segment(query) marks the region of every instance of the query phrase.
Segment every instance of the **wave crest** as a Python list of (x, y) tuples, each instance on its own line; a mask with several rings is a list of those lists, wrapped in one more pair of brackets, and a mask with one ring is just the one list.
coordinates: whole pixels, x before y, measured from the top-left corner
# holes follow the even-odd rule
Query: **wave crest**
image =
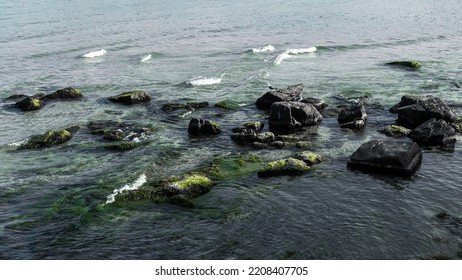
[(115, 198), (117, 195), (127, 191), (135, 190), (139, 188), (144, 184), (147, 182), (147, 178), (145, 174), (143, 174), (139, 176), (133, 183), (124, 185), (122, 188), (116, 189), (113, 192), (113, 193), (107, 196), (107, 200), (105, 204), (110, 204), (114, 202), (115, 202)]
[(218, 84), (222, 82), (222, 79), (225, 74), (223, 74), (219, 77), (200, 77), (192, 79), (186, 82), (186, 84), (193, 86), (201, 86)]
[(279, 64), (284, 60), (294, 55), (317, 52), (315, 51), (318, 49), (315, 47), (311, 47), (307, 48), (291, 49), (288, 49), (284, 52), (277, 56), (274, 62), (274, 64)]
[(267, 52), (272, 52), (276, 49), (271, 45), (266, 45), (266, 46), (259, 48), (253, 48), (250, 50), (254, 53)]
[(92, 58), (102, 56), (106, 54), (108, 52), (105, 49), (101, 49), (97, 51), (93, 51), (82, 55), (83, 58)]

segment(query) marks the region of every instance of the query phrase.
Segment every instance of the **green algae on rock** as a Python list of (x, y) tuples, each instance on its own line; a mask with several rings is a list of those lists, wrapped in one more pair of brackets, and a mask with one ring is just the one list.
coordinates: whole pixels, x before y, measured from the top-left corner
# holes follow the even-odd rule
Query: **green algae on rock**
[(310, 167), (306, 165), (304, 161), (293, 158), (289, 158), (287, 159), (283, 159), (275, 161), (269, 163), (262, 169), (256, 174), (260, 177), (280, 176), (283, 175), (300, 175), (310, 170)]
[(151, 96), (145, 92), (140, 90), (135, 90), (133, 91), (125, 92), (121, 94), (107, 98), (111, 101), (117, 103), (121, 103), (129, 105), (130, 104), (140, 103), (144, 102), (148, 102), (151, 100)]
[(209, 106), (209, 102), (205, 101), (203, 102), (198, 102), (178, 103), (168, 103), (163, 105), (161, 109), (164, 111), (169, 111), (181, 109), (189, 109), (187, 110), (195, 109), (204, 108)]
[(68, 88), (61, 89), (54, 92), (45, 96), (46, 99), (78, 99), (82, 97), (84, 97), (83, 96), (80, 90), (72, 87), (68, 87)]
[(378, 130), (377, 131), (384, 134), (388, 136), (397, 137), (404, 137), (409, 135), (411, 131), (411, 130), (401, 126), (397, 125), (389, 125), (385, 127)]
[(395, 61), (391, 62), (385, 64), (387, 65), (395, 66), (399, 67), (411, 69), (419, 69), (422, 65), (420, 62), (416, 61)]
[(74, 136), (69, 131), (64, 129), (65, 130), (56, 131), (50, 130), (40, 135), (33, 136), (24, 144), (19, 147), (21, 149), (28, 149), (43, 148), (61, 144), (71, 139)]
[(230, 110), (234, 110), (239, 108), (239, 105), (237, 101), (226, 99), (228, 100), (223, 100), (216, 103), (215, 106), (216, 107), (217, 107)]
[(304, 161), (306, 164), (311, 165), (320, 163), (322, 160), (321, 156), (315, 153), (308, 151), (304, 151), (299, 153), (298, 153), (293, 157), (296, 159), (298, 159)]
[(46, 103), (42, 100), (36, 98), (30, 97), (25, 97), (25, 98), (21, 100), (14, 104), (18, 107), (18, 108), (24, 111), (29, 111), (38, 110), (42, 108), (45, 104)]

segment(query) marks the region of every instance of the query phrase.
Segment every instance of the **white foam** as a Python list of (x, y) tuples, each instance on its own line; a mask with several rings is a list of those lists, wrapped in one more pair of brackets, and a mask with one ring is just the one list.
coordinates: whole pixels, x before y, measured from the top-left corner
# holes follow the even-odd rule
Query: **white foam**
[(209, 85), (218, 84), (222, 82), (222, 79), (225, 74), (223, 74), (219, 77), (201, 77), (190, 80), (185, 83), (192, 85), (193, 86), (202, 86)]
[(102, 56), (106, 54), (107, 52), (106, 50), (102, 49), (100, 49), (100, 50), (87, 53), (82, 55), (83, 58), (92, 58)]
[(284, 60), (291, 57), (291, 56), (300, 54), (311, 53), (315, 52), (318, 49), (315, 47), (311, 47), (309, 48), (290, 49), (289, 49), (277, 56), (274, 62), (274, 64), (279, 64)]
[(29, 140), (27, 138), (26, 140), (18, 141), (20, 142), (15, 142), (7, 144), (9, 146), (19, 147), (20, 146), (24, 144)]
[(143, 56), (141, 60), (141, 62), (144, 62), (142, 63), (146, 62), (152, 58), (152, 55), (150, 54), (146, 54), (148, 55)]
[(117, 195), (122, 193), (122, 192), (135, 190), (139, 188), (144, 184), (147, 182), (147, 178), (145, 174), (143, 174), (139, 176), (133, 183), (124, 185), (122, 188), (116, 189), (114, 190), (112, 194), (108, 195), (107, 198), (106, 204), (109, 204), (115, 202), (115, 198)]
[(259, 48), (252, 48), (252, 52), (254, 53), (267, 52), (272, 52), (276, 49), (271, 45), (266, 45), (266, 46)]

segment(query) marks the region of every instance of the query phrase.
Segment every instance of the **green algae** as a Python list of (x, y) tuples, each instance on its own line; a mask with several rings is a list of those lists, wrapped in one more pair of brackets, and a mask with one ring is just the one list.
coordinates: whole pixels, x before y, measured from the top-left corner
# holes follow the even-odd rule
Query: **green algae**
[(311, 165), (320, 163), (322, 160), (321, 156), (315, 153), (308, 151), (304, 151), (299, 153), (298, 153), (293, 157), (296, 159), (298, 159), (304, 161), (306, 164)]
[(310, 170), (310, 167), (300, 160), (293, 158), (289, 158), (287, 159), (283, 159), (275, 161), (269, 163), (257, 173), (259, 177), (281, 176), (282, 175), (300, 175)]
[(228, 100), (223, 100), (216, 103), (215, 106), (216, 107), (217, 107), (229, 110), (235, 110), (239, 108), (239, 106), (238, 102), (232, 100), (226, 99)]
[(69, 131), (65, 130), (56, 131), (50, 130), (40, 135), (32, 136), (26, 143), (19, 147), (21, 149), (28, 149), (43, 148), (61, 144), (71, 139), (73, 135)]

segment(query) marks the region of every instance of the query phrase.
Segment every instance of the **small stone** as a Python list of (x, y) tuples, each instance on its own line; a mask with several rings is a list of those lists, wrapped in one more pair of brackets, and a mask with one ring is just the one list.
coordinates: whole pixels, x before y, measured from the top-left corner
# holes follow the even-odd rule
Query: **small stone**
[(28, 111), (37, 110), (41, 109), (45, 104), (45, 103), (43, 100), (37, 99), (31, 97), (27, 97), (23, 99), (15, 104), (18, 108), (24, 111)]
[(50, 99), (77, 99), (83, 97), (82, 93), (78, 89), (70, 87), (62, 89), (61, 89), (54, 92), (45, 96), (45, 98)]
[(346, 128), (351, 129), (358, 130), (363, 128), (366, 122), (367, 118), (366, 110), (362, 104), (354, 104), (356, 105), (351, 105), (341, 109), (341, 110), (338, 116), (338, 124), (339, 122), (341, 128)]
[(115, 96), (109, 97), (109, 100), (113, 102), (127, 104), (127, 105), (132, 104), (139, 103), (148, 102), (151, 100), (151, 96), (145, 92), (140, 90), (134, 90), (136, 91), (131, 91), (120, 94)]
[(216, 122), (208, 120), (196, 118), (192, 118), (189, 124), (188, 129), (189, 134), (194, 135), (210, 135), (217, 134), (221, 133), (221, 128)]

